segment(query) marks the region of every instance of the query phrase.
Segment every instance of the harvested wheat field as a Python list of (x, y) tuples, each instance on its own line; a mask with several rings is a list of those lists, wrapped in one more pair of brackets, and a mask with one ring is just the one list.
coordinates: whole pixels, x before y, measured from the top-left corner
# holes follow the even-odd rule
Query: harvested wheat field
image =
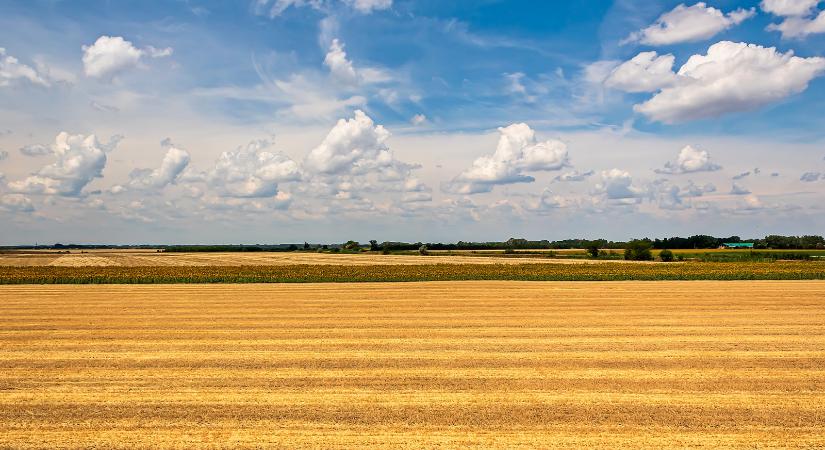
[(179, 266), (194, 267), (282, 265), (344, 265), (351, 266), (446, 264), (534, 264), (538, 263), (573, 264), (599, 264), (616, 262), (610, 260), (564, 259), (541, 257), (524, 257), (514, 258), (503, 255), (479, 257), (458, 255), (430, 256), (408, 255), (384, 255), (371, 253), (361, 254), (342, 254), (298, 252), (160, 252), (149, 250), (103, 250), (101, 251), (74, 251), (70, 253), (62, 253), (38, 251), (0, 253), (0, 267), (9, 266), (99, 267), (104, 266), (136, 267)]
[(825, 281), (805, 281), (557, 283), (472, 281), (435, 283), (219, 285), (0, 286), (0, 447), (243, 447), (331, 448), (344, 446), (410, 448), (452, 446), (575, 448), (588, 447), (824, 447), (825, 438)]

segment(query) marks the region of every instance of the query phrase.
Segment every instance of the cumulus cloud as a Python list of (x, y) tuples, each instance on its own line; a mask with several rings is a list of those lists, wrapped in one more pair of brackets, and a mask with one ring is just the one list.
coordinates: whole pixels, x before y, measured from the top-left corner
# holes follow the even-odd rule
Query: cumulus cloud
[(800, 177), (800, 181), (805, 182), (814, 182), (819, 181), (823, 174), (819, 172), (806, 172)]
[(592, 170), (584, 172), (581, 172), (577, 170), (572, 170), (555, 177), (553, 180), (555, 182), (578, 182), (583, 181), (592, 176), (595, 172)]
[(236, 150), (222, 153), (212, 168), (202, 176), (208, 185), (215, 189), (221, 197), (254, 198), (275, 197), (279, 192), (278, 187), (280, 183), (301, 180), (301, 173), (298, 164), (283, 153), (273, 153), (265, 150), (271, 146), (271, 142), (264, 140), (258, 140), (237, 148)]
[(84, 53), (82, 59), (85, 75), (94, 78), (110, 79), (122, 72), (138, 66), (144, 57), (155, 58), (165, 57), (171, 55), (173, 50), (169, 48), (160, 49), (150, 46), (143, 49), (136, 48), (132, 43), (119, 36), (99, 36), (93, 45), (82, 47)]
[(680, 5), (659, 17), (653, 24), (646, 28), (631, 34), (623, 43), (638, 42), (643, 44), (657, 46), (698, 41), (709, 39), (719, 33), (739, 24), (755, 15), (755, 9), (746, 10), (741, 8), (726, 14), (718, 9), (708, 6), (703, 1), (692, 6)]
[(0, 47), (0, 87), (10, 86), (14, 82), (18, 80), (25, 80), (32, 84), (48, 87), (50, 83), (47, 77), (28, 65), (20, 63), (18, 59), (10, 55), (8, 56), (5, 48)]
[(792, 51), (781, 53), (772, 47), (768, 48), (752, 44), (724, 41), (710, 46), (707, 55), (694, 55), (678, 70), (676, 84), (662, 89), (649, 100), (633, 108), (656, 122), (672, 123), (718, 116), (733, 112), (751, 110), (804, 91), (812, 79), (825, 73), (825, 57), (805, 58), (794, 56)]
[(822, 0), (762, 0), (760, 6), (763, 11), (779, 16), (787, 17), (790, 16), (805, 16), (810, 14)]
[(629, 172), (618, 169), (613, 169), (600, 172), (601, 182), (597, 184), (595, 190), (596, 194), (605, 195), (608, 200), (630, 200), (639, 199), (646, 195), (647, 191), (643, 188), (635, 186), (631, 175)]
[(167, 139), (161, 143), (167, 150), (160, 166), (156, 169), (134, 169), (130, 175), (129, 187), (137, 189), (160, 189), (176, 182), (178, 178), (188, 165), (190, 161), (190, 154), (185, 150), (181, 149), (174, 145)]
[(444, 186), (445, 191), (458, 194), (473, 194), (489, 192), (497, 185), (531, 182), (536, 180), (524, 172), (559, 170), (569, 165), (567, 144), (557, 140), (537, 141), (535, 133), (527, 124), (521, 123), (498, 129), (501, 135), (494, 155), (478, 157), (470, 167)]
[(825, 11), (820, 11), (815, 17), (788, 17), (778, 24), (771, 24), (766, 28), (770, 31), (779, 31), (784, 39), (803, 38), (809, 35), (825, 33)]
[(803, 38), (811, 34), (825, 33), (825, 11), (817, 11), (816, 7), (822, 0), (763, 0), (760, 7), (765, 11), (774, 15), (785, 18), (780, 24), (771, 24), (766, 28), (770, 31), (777, 31), (781, 32), (783, 38)]
[(123, 136), (114, 136), (107, 144), (103, 144), (98, 141), (95, 135), (72, 135), (66, 132), (61, 132), (56, 138), (50, 149), (56, 160), (53, 164), (47, 165), (34, 174), (22, 180), (7, 184), (11, 190), (18, 193), (69, 196), (79, 196), (83, 188), (95, 178), (102, 177), (102, 173), (107, 161), (107, 154), (116, 148)]
[(344, 50), (344, 45), (337, 39), (334, 38), (325, 57), (324, 63), (329, 69), (333, 77), (340, 82), (351, 85), (381, 83), (386, 82), (391, 80), (390, 75), (383, 70), (375, 68), (364, 68), (356, 69)]
[(673, 85), (676, 80), (676, 75), (672, 69), (676, 58), (670, 54), (660, 56), (654, 51), (640, 53), (635, 57), (615, 68), (604, 81), (606, 87), (632, 93), (647, 92), (654, 92), (664, 87)]
[(330, 131), (320, 145), (310, 151), (304, 161), (304, 167), (311, 172), (324, 175), (361, 175), (371, 172), (379, 172), (384, 179), (403, 179), (413, 166), (397, 161), (386, 142), (392, 134), (381, 125), (376, 125), (370, 117), (362, 111), (356, 110), (352, 119), (340, 119)]
[(7, 194), (0, 196), (0, 209), (10, 212), (31, 212), (35, 210), (32, 200), (20, 194)]
[(655, 170), (656, 173), (665, 174), (681, 174), (699, 172), (707, 172), (720, 170), (722, 167), (716, 164), (711, 161), (710, 154), (704, 150), (697, 149), (687, 144), (680, 152), (675, 162), (667, 162), (663, 169), (659, 169)]

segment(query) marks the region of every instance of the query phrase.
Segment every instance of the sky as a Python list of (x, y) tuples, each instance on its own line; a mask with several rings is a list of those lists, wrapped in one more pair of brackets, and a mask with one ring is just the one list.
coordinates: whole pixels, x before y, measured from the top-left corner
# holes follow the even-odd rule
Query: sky
[(0, 245), (62, 243), (246, 244), (296, 242), (505, 240), (513, 236), (534, 239), (663, 237), (698, 234), (757, 237), (773, 234), (824, 234), (825, 226), (825, 3), (818, 0), (717, 0), (706, 2), (651, 0), (577, 0), (536, 2), (528, 0), (156, 0), (138, 3), (103, 0), (5, 0), (0, 3)]

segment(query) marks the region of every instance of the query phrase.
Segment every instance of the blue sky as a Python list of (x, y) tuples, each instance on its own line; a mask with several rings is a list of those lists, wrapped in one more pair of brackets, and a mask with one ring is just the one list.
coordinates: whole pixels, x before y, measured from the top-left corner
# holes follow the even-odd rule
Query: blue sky
[(6, 1), (0, 7), (0, 243), (67, 242), (239, 243), (362, 240), (489, 240), (520, 236), (541, 239), (602, 236), (613, 239), (699, 233), (756, 236), (772, 233), (822, 233), (825, 173), (825, 3), (814, 0), (712, 1), (511, 1), (287, 0), (117, 2), (113, 1)]

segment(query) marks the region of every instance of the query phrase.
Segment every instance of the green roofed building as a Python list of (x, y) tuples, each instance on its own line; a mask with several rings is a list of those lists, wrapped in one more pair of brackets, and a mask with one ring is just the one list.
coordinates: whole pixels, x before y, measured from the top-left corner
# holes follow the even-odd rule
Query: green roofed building
[(729, 249), (753, 249), (754, 247), (754, 243), (724, 243), (723, 245), (722, 243), (722, 248)]

